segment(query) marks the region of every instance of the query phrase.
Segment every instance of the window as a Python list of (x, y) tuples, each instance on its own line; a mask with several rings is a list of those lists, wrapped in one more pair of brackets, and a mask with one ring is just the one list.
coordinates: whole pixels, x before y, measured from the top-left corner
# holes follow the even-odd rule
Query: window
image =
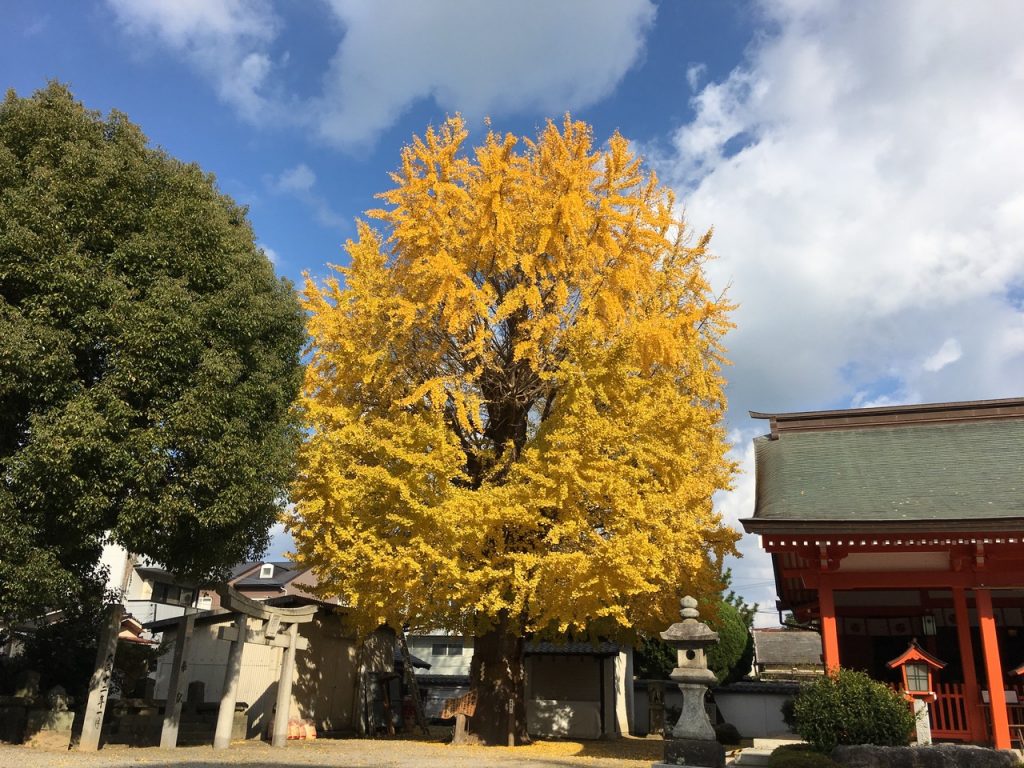
[(198, 600), (197, 607), (202, 610), (211, 610), (213, 601), (211, 596), (207, 595), (202, 595)]
[(152, 602), (171, 604), (187, 604), (191, 602), (192, 596), (192, 590), (183, 590), (175, 585), (157, 582), (153, 584)]
[(926, 664), (920, 663), (906, 663), (907, 687), (910, 692), (929, 692), (928, 677), (928, 668)]
[(271, 564), (264, 564), (261, 566), (259, 578), (264, 579), (273, 578), (274, 574), (274, 566)]
[(431, 652), (433, 656), (461, 656), (463, 653), (463, 644), (460, 642), (443, 642), (441, 643), (433, 643)]

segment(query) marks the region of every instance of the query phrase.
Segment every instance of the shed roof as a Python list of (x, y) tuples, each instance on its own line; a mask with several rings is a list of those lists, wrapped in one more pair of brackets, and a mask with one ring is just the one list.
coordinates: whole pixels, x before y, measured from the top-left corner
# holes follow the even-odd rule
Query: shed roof
[(524, 647), (524, 655), (549, 655), (556, 656), (560, 655), (579, 656), (615, 656), (623, 649), (618, 644), (604, 641), (595, 643), (587, 642), (547, 642), (527, 642)]
[(788, 667), (815, 665), (821, 666), (822, 647), (820, 634), (813, 631), (794, 629), (754, 629), (753, 633), (756, 663), (760, 665), (780, 665)]
[(1024, 418), (1004, 418), (948, 423), (910, 424), (895, 426), (785, 432), (755, 439), (756, 491), (754, 518), (742, 521), (750, 532), (772, 532), (779, 523), (880, 524), (932, 521), (957, 527), (987, 520), (1016, 527), (1024, 526)]

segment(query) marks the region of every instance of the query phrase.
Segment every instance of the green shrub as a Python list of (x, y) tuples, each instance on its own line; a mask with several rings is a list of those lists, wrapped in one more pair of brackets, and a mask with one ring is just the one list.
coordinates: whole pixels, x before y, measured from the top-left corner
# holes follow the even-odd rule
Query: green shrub
[(725, 722), (713, 726), (717, 741), (721, 744), (729, 746), (741, 744), (741, 735), (735, 725)]
[(826, 755), (821, 753), (806, 745), (786, 745), (773, 751), (769, 758), (768, 764), (769, 768), (834, 768), (839, 765)]
[(897, 692), (857, 671), (841, 669), (803, 687), (794, 702), (793, 711), (796, 732), (821, 752), (828, 753), (838, 744), (850, 745), (865, 744), (884, 746), (897, 746), (907, 744), (914, 725), (914, 716), (907, 701)]

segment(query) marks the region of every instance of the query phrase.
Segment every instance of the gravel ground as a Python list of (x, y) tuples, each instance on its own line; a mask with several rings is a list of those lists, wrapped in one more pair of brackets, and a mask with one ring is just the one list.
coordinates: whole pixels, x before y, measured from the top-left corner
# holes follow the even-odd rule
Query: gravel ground
[(628, 738), (604, 742), (543, 742), (516, 748), (453, 746), (435, 742), (400, 740), (323, 740), (291, 743), (284, 749), (275, 749), (264, 743), (245, 742), (235, 744), (227, 751), (215, 751), (210, 747), (184, 747), (173, 750), (108, 746), (95, 753), (70, 752), (34, 747), (0, 745), (0, 768), (164, 768), (214, 768), (226, 765), (250, 766), (254, 768), (286, 768), (306, 766), (327, 766), (334, 768), (467, 768), (475, 766), (521, 768), (639, 768), (660, 760), (663, 742)]

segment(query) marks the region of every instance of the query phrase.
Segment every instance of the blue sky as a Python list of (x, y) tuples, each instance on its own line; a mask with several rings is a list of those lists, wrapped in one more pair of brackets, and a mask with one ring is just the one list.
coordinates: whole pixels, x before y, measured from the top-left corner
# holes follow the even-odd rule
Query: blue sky
[[(328, 262), (340, 262), (356, 216), (372, 205), (410, 136), (460, 110), (478, 135), (488, 114), (498, 129), (527, 134), (568, 110), (593, 124), (600, 139), (619, 129), (679, 193), (694, 228), (715, 227), (713, 281), (740, 303), (728, 344), (732, 355), (729, 426), (744, 473), (718, 506), (730, 521), (750, 515), (753, 501), (751, 438), (765, 430), (746, 413), (1021, 395), (1024, 364), (1024, 63), (1024, 4), (1010, 0), (971, 4), (950, 0), (775, 0), (664, 0), (522, 0), (518, 2), (321, 0), (275, 4), (261, 0), (100, 0), (78, 3), (7, 1), (0, 33), (0, 72), (4, 86), (26, 95), (53, 79), (62, 80), (91, 109), (121, 109), (143, 128), (153, 143), (216, 174), (222, 190), (248, 205), (257, 236), (281, 274), (298, 281), (304, 271), (323, 276)], [(734, 573), (741, 592), (770, 610), (774, 600), (770, 563), (748, 536)]]

